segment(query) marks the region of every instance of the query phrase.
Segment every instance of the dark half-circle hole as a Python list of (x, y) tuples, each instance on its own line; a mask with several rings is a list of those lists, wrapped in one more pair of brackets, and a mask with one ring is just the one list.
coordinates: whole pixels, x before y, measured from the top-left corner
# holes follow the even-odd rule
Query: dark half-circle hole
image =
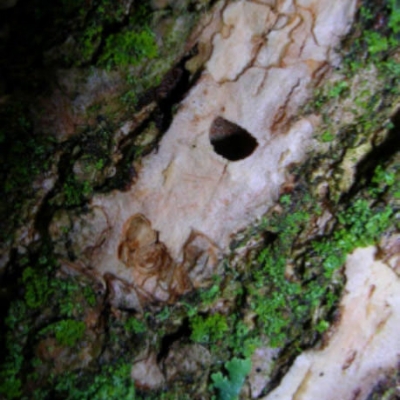
[(213, 122), (210, 129), (210, 141), (216, 153), (230, 161), (236, 161), (244, 159), (251, 155), (258, 145), (257, 140), (247, 131), (241, 127), (221, 117), (217, 117)]

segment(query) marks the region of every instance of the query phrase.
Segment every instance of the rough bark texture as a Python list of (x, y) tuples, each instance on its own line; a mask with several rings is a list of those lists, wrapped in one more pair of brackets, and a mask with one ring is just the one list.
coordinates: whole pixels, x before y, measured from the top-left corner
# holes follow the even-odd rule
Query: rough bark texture
[(0, 0), (0, 19), (4, 22), (0, 89), (3, 198), (0, 264), (2, 304), (0, 398), (71, 399), (291, 399), (394, 399), (398, 397), (400, 349), (397, 338), (400, 327), (400, 254), (399, 65), (400, 8), (395, 0), (376, 4), (347, 0), (171, 1), (167, 0), (71, 3), (44, 8), (44, 0), (29, 3)]

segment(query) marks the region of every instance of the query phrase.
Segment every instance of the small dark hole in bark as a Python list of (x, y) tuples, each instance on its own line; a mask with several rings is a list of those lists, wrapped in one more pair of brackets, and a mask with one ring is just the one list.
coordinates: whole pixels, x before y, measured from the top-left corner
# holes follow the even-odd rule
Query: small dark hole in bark
[(210, 141), (216, 153), (230, 161), (236, 161), (244, 159), (251, 155), (258, 145), (257, 140), (247, 131), (241, 127), (221, 117), (217, 117), (213, 122), (210, 129)]

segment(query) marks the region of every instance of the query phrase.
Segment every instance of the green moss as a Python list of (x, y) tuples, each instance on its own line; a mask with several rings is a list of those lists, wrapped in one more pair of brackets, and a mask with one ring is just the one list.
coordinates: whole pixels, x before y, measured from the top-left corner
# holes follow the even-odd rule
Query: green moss
[[(93, 292), (90, 288), (86, 287), (82, 290), (81, 286), (71, 279), (52, 279), (51, 284), (55, 295), (53, 298), (54, 306), (58, 306), (59, 315), (63, 317), (69, 317), (78, 316), (82, 314), (85, 303), (86, 297), (88, 297), (92, 304), (95, 304), (95, 297)], [(87, 301), (88, 305), (89, 301)]]
[(134, 383), (130, 376), (131, 366), (129, 363), (120, 362), (114, 365), (103, 366), (98, 374), (91, 377), (74, 373), (67, 373), (57, 379), (55, 383), (55, 392), (64, 399), (71, 400), (135, 400), (135, 390)]
[(4, 335), (6, 351), (3, 361), (0, 366), (0, 394), (4, 395), (6, 399), (20, 398), (22, 391), (22, 384), (21, 373), (25, 360), (23, 350), (30, 328), (26, 321), (29, 310), (25, 303), (19, 299), (11, 303), (5, 322), (7, 329)]
[(211, 304), (220, 297), (221, 293), (220, 282), (221, 284), (222, 278), (219, 276), (215, 275), (213, 278), (214, 283), (212, 286), (207, 289), (200, 291), (200, 299), (204, 305), (208, 305)]
[(325, 143), (333, 141), (334, 137), (334, 135), (328, 131), (325, 131), (321, 136), (321, 138), (320, 136), (322, 142)]
[(156, 314), (156, 319), (161, 322), (163, 322), (169, 319), (171, 315), (171, 311), (170, 307), (166, 306), (165, 307), (164, 306), (160, 312)]
[[(62, 279), (54, 277), (56, 264), (48, 248), (43, 247), (40, 252), (31, 257), (27, 256), (21, 259), (21, 268), (26, 265), (22, 272), (20, 282), (24, 289), (20, 297), (17, 293), (16, 298), (12, 299), (5, 319), (6, 329), (2, 334), (5, 346), (4, 359), (0, 366), (0, 393), (7, 398), (20, 398), (24, 394), (26, 382), (30, 380), (39, 381), (35, 376), (41, 368), (38, 360), (29, 356), (34, 353), (35, 346), (42, 335), (53, 335), (61, 346), (74, 346), (82, 338), (86, 328), (84, 322), (77, 320), (82, 317), (89, 304), (95, 306), (96, 298), (92, 289), (88, 286), (82, 287), (74, 278)], [(37, 391), (33, 398), (44, 399), (48, 390), (44, 388)], [(62, 316), (62, 320), (45, 326), (51, 321)]]
[(66, 319), (58, 322), (53, 323), (49, 325), (45, 328), (40, 331), (40, 335), (45, 335), (49, 333), (54, 334), (57, 340), (60, 345), (67, 346), (71, 347), (76, 345), (78, 341), (82, 338), (86, 328), (84, 322), (71, 319)]
[(80, 60), (79, 63), (86, 62), (90, 61), (94, 53), (98, 47), (101, 41), (101, 35), (103, 31), (103, 27), (93, 22), (93, 23), (88, 25), (88, 26), (85, 30), (81, 35), (79, 39)]
[(87, 181), (80, 182), (72, 175), (67, 178), (67, 179), (63, 185), (62, 190), (63, 195), (64, 199), (64, 203), (66, 207), (75, 207), (80, 205), (83, 203), (92, 195), (93, 189), (91, 182)]
[[(303, 325), (309, 320), (315, 332), (323, 332), (329, 325), (326, 319), (331, 308), (338, 302), (341, 284), (341, 280), (337, 273), (343, 266), (347, 255), (356, 248), (376, 244), (382, 235), (393, 223), (394, 206), (376, 203), (376, 199), (395, 184), (394, 172), (389, 172), (378, 166), (372, 179), (369, 189), (365, 191), (364, 196), (356, 199), (345, 208), (337, 213), (337, 222), (333, 231), (322, 238), (313, 240), (303, 249), (303, 253), (308, 255), (301, 261), (307, 265), (304, 273), (300, 273), (296, 267), (302, 258), (294, 262), (292, 252), (296, 245), (299, 234), (307, 224), (313, 214), (318, 214), (318, 207), (313, 207), (307, 195), (302, 198), (290, 198), (285, 194), (279, 202), (285, 207), (285, 212), (269, 219), (264, 220), (262, 226), (270, 232), (274, 232), (277, 236), (273, 243), (260, 253), (257, 266), (252, 268), (250, 280), (244, 282), (249, 294), (250, 307), (257, 316), (257, 326), (267, 336), (271, 347), (280, 347), (293, 340), (301, 334)], [(292, 264), (293, 272), (287, 277), (287, 267)], [(367, 197), (372, 193), (372, 198)]]
[(233, 358), (233, 359), (225, 363), (225, 367), (228, 373), (228, 377), (223, 375), (221, 372), (216, 373), (211, 376), (213, 383), (212, 387), (218, 390), (218, 400), (234, 400), (238, 399), (239, 394), (242, 387), (244, 383), (246, 377), (249, 373), (251, 369), (251, 363), (250, 359), (243, 359)]
[(51, 169), (51, 159), (50, 155), (54, 148), (54, 144), (51, 139), (38, 133), (34, 134), (28, 106), (22, 101), (10, 102), (0, 110), (0, 118), (2, 122), (0, 130), (0, 138), (1, 142), (0, 151), (0, 177), (2, 184), (0, 192), (5, 200), (0, 203), (0, 216), (2, 223), (2, 228), (0, 232), (0, 241), (4, 241), (12, 236), (14, 230), (23, 223), (27, 206), (36, 199), (39, 193), (32, 188), (32, 184), (40, 174)]
[(389, 44), (388, 39), (377, 32), (372, 31), (368, 31), (365, 35), (365, 40), (367, 45), (368, 51), (370, 55), (374, 55), (377, 53), (383, 52), (388, 50), (389, 46)]
[(26, 307), (24, 303), (19, 301), (20, 302), (15, 302), (11, 305), (9, 314), (6, 319), (6, 323), (8, 330), (5, 336), (6, 352), (4, 360), (0, 366), (0, 394), (4, 395), (6, 399), (20, 398), (22, 390), (21, 370), (25, 361), (22, 342), (26, 340), (27, 332), (29, 328), (24, 324), (24, 320), (26, 311)]
[(85, 299), (89, 306), (94, 307), (96, 304), (96, 296), (94, 290), (89, 286), (85, 286), (83, 290), (83, 294)]
[(88, 391), (94, 393), (90, 397), (86, 394), (85, 398), (97, 400), (105, 400), (109, 399), (122, 400), (135, 400), (135, 390), (134, 383), (130, 376), (131, 370), (131, 364), (122, 364), (115, 367), (104, 368), (100, 375), (95, 378), (93, 383)]
[(394, 34), (396, 34), (400, 33), (400, 4), (398, 0), (389, 0), (388, 5), (389, 3), (390, 12), (389, 21), (388, 25)]
[(293, 323), (293, 319), (298, 317), (303, 318), (304, 311), (299, 315), (301, 303), (298, 296), (302, 296), (302, 289), (299, 283), (287, 281), (285, 277), (286, 258), (280, 255), (278, 246), (276, 251), (267, 249), (262, 252), (258, 259), (260, 266), (254, 273), (254, 284), (250, 284), (249, 289), (252, 296), (250, 305), (258, 317), (258, 325), (269, 339), (269, 344), (273, 347), (279, 347), (287, 340), (288, 329)]
[[(98, 0), (88, 4), (86, 20), (80, 24), (80, 32), (76, 36), (77, 46), (72, 48), (72, 52), (68, 57), (70, 62), (76, 65), (81, 65), (92, 61), (96, 52), (99, 48), (101, 44), (105, 39), (105, 31), (111, 26), (122, 23), (124, 16), (124, 5), (119, 2), (112, 2), (108, 0)], [(86, 8), (84, 6), (81, 10)]]
[(158, 54), (158, 48), (156, 43), (154, 34), (149, 27), (144, 27), (139, 31), (129, 30), (108, 36), (106, 40), (105, 47), (99, 60), (99, 64), (107, 66), (109, 69), (113, 66), (118, 66), (125, 67), (129, 65), (135, 66), (142, 62), (145, 59), (150, 59), (155, 58)]
[[(353, 73), (364, 67), (366, 62), (373, 62), (380, 70), (388, 60), (387, 57), (388, 53), (399, 46), (398, 34), (400, 31), (400, 7), (397, 0), (386, 0), (383, 2), (364, 2), (360, 9), (360, 16), (357, 24), (361, 34), (353, 40), (348, 56), (344, 58), (345, 66)], [(377, 21), (382, 21), (378, 25)], [(364, 62), (360, 61), (364, 58)]]
[(144, 322), (137, 319), (133, 317), (130, 317), (126, 322), (124, 326), (125, 330), (129, 331), (129, 332), (134, 334), (138, 334), (146, 332), (147, 328), (146, 324)]
[(327, 95), (328, 99), (335, 98), (337, 98), (345, 94), (348, 90), (348, 83), (345, 81), (337, 81), (339, 82), (335, 82), (329, 89)]
[(6, 370), (4, 371), (0, 371), (0, 381), (1, 379), (0, 388), (0, 394), (4, 395), (7, 400), (15, 399), (16, 398), (20, 398), (22, 392), (21, 390), (22, 384), (20, 379), (16, 377), (16, 373), (14, 372), (12, 368), (5, 366)]
[(40, 307), (44, 305), (47, 301), (52, 292), (47, 275), (39, 272), (28, 266), (24, 271), (22, 276), (22, 280), (25, 285), (25, 299), (27, 306), (34, 309)]
[[(101, 51), (96, 60), (97, 66), (109, 68), (135, 66), (139, 65), (142, 61), (154, 58), (158, 55), (158, 47), (155, 40), (155, 36), (149, 25), (151, 21), (151, 11), (146, 3), (134, 6), (130, 16), (128, 22), (124, 21), (125, 17), (126, 19), (124, 5), (106, 0), (100, 0), (95, 3), (82, 31), (78, 38), (78, 49), (79, 55), (75, 61), (75, 64), (80, 65), (89, 62), (94, 58), (96, 51)], [(115, 33), (106, 34), (110, 26)], [(116, 24), (120, 25), (119, 31), (115, 32), (115, 28)]]
[(371, 187), (370, 193), (375, 197), (384, 192), (385, 188), (393, 186), (396, 182), (396, 177), (394, 172), (388, 171), (384, 169), (380, 164), (375, 170), (373, 175), (372, 182), (375, 185)]
[[(163, 336), (176, 331), (176, 321), (188, 321), (191, 329), (190, 339), (209, 349), (215, 362), (210, 369), (217, 372), (224, 361), (234, 358), (225, 364), (226, 372), (212, 373), (213, 388), (223, 400), (237, 398), (248, 371), (243, 366), (256, 347), (266, 344), (265, 336), (271, 345), (280, 347), (288, 359), (298, 351), (314, 344), (328, 327), (339, 298), (343, 283), (342, 268), (348, 253), (357, 247), (376, 243), (382, 234), (392, 226), (396, 209), (392, 203), (393, 197), (400, 197), (398, 173), (395, 167), (386, 168), (386, 161), (375, 172), (371, 180), (368, 173), (347, 205), (326, 195), (320, 207), (329, 207), (333, 217), (322, 237), (310, 238), (309, 233), (319, 214), (318, 206), (300, 176), (293, 194), (285, 194), (279, 200), (279, 213), (271, 213), (265, 217), (261, 226), (253, 227), (255, 248), (249, 246), (248, 256), (237, 265), (225, 260), (223, 277), (216, 279), (209, 288), (200, 290), (196, 295), (163, 310), (155, 316), (149, 312), (145, 322), (133, 317), (115, 317), (116, 322), (107, 316), (107, 308), (102, 314), (106, 344), (104, 348), (113, 348), (100, 360), (109, 366), (98, 366), (95, 361), (87, 368), (55, 377), (44, 376), (50, 384), (33, 392), (32, 398), (103, 399), (128, 399), (135, 397), (129, 364), (112, 362), (125, 351), (129, 357), (142, 345), (141, 336), (154, 337), (156, 350), (160, 350)], [(7, 318), (7, 358), (0, 371), (0, 393), (9, 398), (21, 397), (28, 376), (34, 377), (28, 358), (38, 333), (54, 336), (62, 346), (76, 346), (85, 335), (84, 313), (97, 304), (97, 297), (91, 288), (74, 279), (54, 279), (54, 272), (43, 271), (29, 259), (21, 281), (24, 291), (13, 300)], [(99, 50), (99, 64), (105, 67), (127, 66), (150, 60), (140, 80), (134, 76), (129, 82), (132, 86), (126, 101), (134, 102), (140, 92), (159, 82), (162, 72), (170, 68), (172, 56), (165, 60), (162, 49), (158, 49), (148, 23), (137, 25), (137, 21), (106, 38), (103, 26), (121, 21), (117, 13), (110, 15), (111, 5), (99, 0), (93, 3), (97, 11), (88, 16), (88, 23), (79, 40), (82, 57), (77, 63), (81, 66), (83, 58), (90, 59)], [(334, 136), (340, 138), (329, 147), (338, 151), (325, 157), (330, 160), (346, 146), (356, 146), (384, 125), (378, 111), (373, 115), (370, 110), (378, 110), (380, 100), (397, 93), (400, 64), (387, 55), (394, 49), (393, 33), (399, 32), (399, 13), (395, 1), (389, 0), (388, 28), (390, 36), (366, 28), (358, 42), (358, 54), (365, 52), (365, 60), (350, 59), (347, 72), (378, 59), (379, 79), (386, 80), (385, 92), (376, 94), (365, 90), (355, 96), (357, 106), (364, 110), (351, 129), (337, 132), (330, 126), (324, 127), (321, 140), (329, 143)], [(62, 192), (61, 206), (75, 207), (83, 204), (92, 194), (92, 182), (80, 181), (72, 173), (55, 189)], [(329, 102), (337, 105), (353, 88), (352, 84), (341, 81), (321, 90), (318, 101), (320, 109)], [(31, 178), (22, 159), (20, 166), (14, 159), (10, 175), (5, 174), (7, 194), (17, 192), (20, 182), (28, 182)], [(88, 167), (100, 172), (107, 163), (107, 157), (98, 158), (96, 153), (88, 162)], [(28, 117), (20, 115), (15, 119), (19, 130), (29, 135), (31, 129)], [(212, 313), (212, 305), (222, 297), (230, 314)], [(26, 150), (24, 140), (18, 140), (12, 154), (21, 156)], [(11, 143), (12, 135), (3, 130), (0, 134), (0, 143)], [(373, 21), (376, 14), (370, 10), (362, 17)], [(47, 149), (38, 148), (39, 160), (43, 161)], [(40, 142), (32, 142), (28, 147), (32, 149)], [(19, 178), (13, 181), (12, 174), (19, 174)], [(94, 14), (96, 24), (89, 23)], [(313, 161), (316, 165), (320, 160), (317, 156)], [(168, 393), (159, 397), (174, 397)], [(307, 178), (307, 184), (316, 181)]]
[(227, 322), (226, 317), (220, 314), (216, 313), (205, 317), (196, 314), (190, 321), (190, 324), (192, 331), (190, 338), (195, 342), (204, 343), (212, 343), (222, 339), (226, 333), (229, 329)]

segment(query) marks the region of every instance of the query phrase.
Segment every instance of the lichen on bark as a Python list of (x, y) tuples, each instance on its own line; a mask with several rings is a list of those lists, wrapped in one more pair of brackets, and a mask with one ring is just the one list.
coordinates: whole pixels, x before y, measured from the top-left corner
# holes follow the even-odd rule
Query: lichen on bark
[[(351, 25), (355, 2), (255, 1), (151, 1), (147, 3), (98, 1), (44, 9), (40, 0), (0, 12), (12, 22), (3, 51), (9, 64), (1, 94), (3, 127), (0, 138), (8, 151), (3, 154), (4, 193), (1, 268), (1, 292), (3, 303), (0, 394), (6, 398), (213, 398), (309, 398), (319, 391), (318, 380), (327, 387), (338, 382), (328, 364), (320, 376), (319, 367), (334, 349), (346, 327), (351, 327), (351, 305), (369, 304), (358, 330), (368, 330), (370, 336), (357, 337), (343, 356), (341, 398), (396, 395), (396, 360), (380, 355), (378, 330), (389, 338), (396, 328), (396, 300), (382, 300), (384, 284), (395, 294), (399, 275), (399, 110), (399, 9), (395, 0), (377, 4), (367, 1), (358, 5), (356, 22)], [(243, 157), (229, 158), (230, 148), (215, 152), (215, 139), (250, 136), (253, 146)], [(48, 23), (25, 60), (21, 50), (28, 48), (29, 32), (43, 22)], [(23, 35), (15, 29), (32, 10), (36, 11)], [(359, 348), (363, 343), (380, 361), (372, 365)], [(343, 33), (352, 26), (344, 41), (329, 42), (339, 31)], [(357, 292), (354, 278), (370, 282)], [(387, 339), (387, 354), (396, 347)], [(357, 379), (349, 380), (359, 362)], [(282, 81), (284, 70), (291, 73)]]

